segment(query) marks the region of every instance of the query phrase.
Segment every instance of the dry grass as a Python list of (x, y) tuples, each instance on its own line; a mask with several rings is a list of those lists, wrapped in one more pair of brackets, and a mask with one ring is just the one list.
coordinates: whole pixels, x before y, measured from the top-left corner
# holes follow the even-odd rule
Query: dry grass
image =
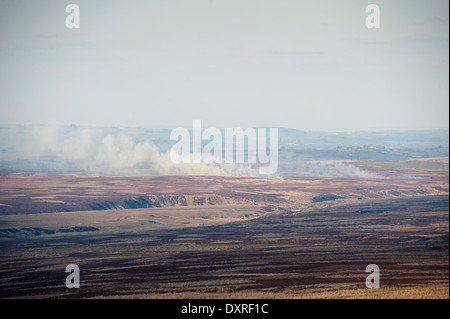
[(445, 284), (430, 284), (426, 285), (397, 287), (384, 287), (378, 289), (352, 288), (341, 289), (337, 288), (312, 290), (307, 290), (307, 292), (297, 292), (289, 290), (282, 292), (258, 292), (254, 291), (238, 292), (225, 292), (221, 293), (195, 292), (163, 293), (140, 294), (128, 295), (100, 296), (95, 298), (104, 299), (119, 299), (123, 298), (128, 299), (449, 299), (449, 286)]
[[(4, 225), (10, 228), (35, 227), (40, 227), (48, 229), (56, 230), (62, 227), (84, 226), (103, 227), (118, 229), (122, 231), (129, 230), (171, 229), (215, 225), (239, 221), (251, 220), (269, 214), (263, 211), (260, 207), (244, 205), (211, 205), (209, 206), (197, 206), (153, 208), (129, 209), (90, 211), (80, 211), (34, 214), (21, 215), (19, 219), (16, 215), (0, 215), (0, 225)], [(43, 202), (44, 200), (36, 200), (35, 202)], [(44, 201), (50, 202), (51, 200)]]
[(333, 291), (318, 293), (309, 293), (302, 298), (318, 298), (351, 299), (449, 299), (449, 289), (448, 285), (424, 285), (422, 286), (400, 287), (388, 287), (377, 289), (349, 289), (338, 291)]
[[(0, 298), (23, 297), (99, 298), (226, 299), (420, 299), (449, 298), (448, 281), (448, 170), (441, 166), (395, 163), (398, 167), (377, 162), (371, 168), (383, 175), (400, 176), (409, 175), (423, 178), (299, 178), (273, 179), (198, 177), (99, 177), (23, 175), (0, 175), (0, 234)], [(70, 263), (78, 263), (82, 269), (83, 288), (68, 292), (64, 284), (64, 267)], [(156, 196), (164, 197), (163, 204), (176, 197), (183, 198), (187, 206), (168, 206), (139, 209), (130, 204), (143, 197), (149, 201)], [(382, 288), (368, 290), (364, 285), (366, 265), (375, 261), (383, 271)], [(59, 230), (81, 226), (97, 227), (99, 231), (66, 233)], [(310, 198), (337, 194), (343, 199), (313, 203)], [(35, 232), (27, 229), (41, 228), (55, 232)], [(103, 208), (112, 207), (117, 209), (93, 210)]]

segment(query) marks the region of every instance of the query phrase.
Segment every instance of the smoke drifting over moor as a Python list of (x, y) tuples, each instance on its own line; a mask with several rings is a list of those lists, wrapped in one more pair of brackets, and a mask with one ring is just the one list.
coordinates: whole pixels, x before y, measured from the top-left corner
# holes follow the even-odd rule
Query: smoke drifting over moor
[(228, 164), (182, 163), (172, 163), (168, 150), (161, 150), (150, 141), (137, 141), (123, 129), (115, 128), (98, 128), (70, 126), (66, 127), (34, 126), (32, 127), (8, 127), (1, 130), (2, 145), (0, 153), (0, 167), (13, 170), (30, 169), (36, 171), (72, 172), (77, 171), (105, 175), (191, 175), (240, 176), (254, 176), (258, 175), (257, 171), (247, 165)]
[[(161, 130), (108, 127), (52, 126), (2, 126), (0, 130), (0, 170), (37, 172), (35, 173), (70, 173), (103, 175), (107, 176), (166, 175), (235, 176), (270, 177), (279, 177), (296, 176), (376, 178), (381, 176), (364, 170), (344, 162), (316, 160), (302, 158), (303, 153), (291, 149), (286, 137), (280, 136), (280, 142), (279, 165), (277, 173), (272, 175), (259, 175), (258, 165), (245, 163), (241, 164), (174, 163), (170, 157), (170, 149), (177, 142), (169, 140), (170, 130)], [(299, 142), (306, 137), (300, 135)]]

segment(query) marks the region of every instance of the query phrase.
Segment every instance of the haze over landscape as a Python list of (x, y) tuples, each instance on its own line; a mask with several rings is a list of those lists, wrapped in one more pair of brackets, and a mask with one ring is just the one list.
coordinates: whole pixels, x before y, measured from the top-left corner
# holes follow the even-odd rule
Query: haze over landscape
[[(136, 128), (62, 126), (35, 126), (0, 126), (0, 137), (3, 142), (0, 151), (0, 169), (42, 173), (65, 173), (94, 174), (118, 176), (155, 175), (220, 175), (265, 177), (256, 170), (257, 165), (239, 164), (172, 163), (168, 152), (175, 142), (169, 139), (171, 130), (165, 129)], [(416, 158), (448, 156), (449, 133), (444, 130), (392, 132), (353, 132), (344, 133), (310, 132), (279, 128), (279, 171), (269, 176), (274, 177), (299, 176), (334, 176), (377, 177), (373, 174), (344, 163), (323, 163), (320, 161), (333, 160), (338, 161), (360, 159), (373, 159), (394, 160)], [(243, 147), (248, 155), (248, 142)], [(208, 140), (202, 142), (203, 148)]]
[(381, 10), (381, 29), (368, 29), (365, 24), (367, 3), (352, 0), (336, 1), (325, 0), (317, 1), (218, 1), (214, 0), (174, 1), (76, 1), (80, 8), (80, 29), (66, 29), (66, 3), (54, 0), (32, 1), (17, 0), (0, 2), (0, 124), (37, 124), (98, 126), (191, 127), (193, 119), (201, 119), (207, 127), (282, 127), (303, 130), (340, 131), (448, 129), (448, 63), (448, 2), (441, 0), (424, 1), (420, 0), (376, 1)]

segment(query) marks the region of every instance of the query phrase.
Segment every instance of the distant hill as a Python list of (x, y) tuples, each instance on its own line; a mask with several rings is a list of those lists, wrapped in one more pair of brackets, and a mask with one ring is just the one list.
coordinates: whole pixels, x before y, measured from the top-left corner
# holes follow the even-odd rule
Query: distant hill
[[(25, 171), (55, 173), (81, 171), (95, 171), (100, 165), (109, 164), (114, 156), (119, 163), (114, 163), (113, 172), (117, 172), (124, 165), (133, 170), (133, 174), (141, 174), (139, 170), (145, 166), (147, 174), (152, 174), (153, 162), (161, 166), (171, 159), (164, 157), (176, 142), (170, 140), (171, 129), (140, 127), (121, 128), (117, 127), (83, 127), (72, 125), (68, 126), (52, 127), (40, 125), (30, 126), (0, 126), (0, 171)], [(416, 158), (441, 157), (449, 157), (449, 130), (413, 131), (347, 132), (327, 132), (305, 131), (288, 128), (278, 128), (279, 136), (279, 162), (319, 161), (325, 160), (368, 159), (397, 160)], [(204, 140), (203, 145), (210, 141)]]

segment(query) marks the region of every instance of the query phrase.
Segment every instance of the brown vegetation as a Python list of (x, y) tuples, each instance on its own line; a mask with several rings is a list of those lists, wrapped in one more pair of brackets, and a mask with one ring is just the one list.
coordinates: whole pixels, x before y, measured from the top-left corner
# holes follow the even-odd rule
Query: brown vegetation
[[(416, 166), (398, 161), (390, 166), (386, 163), (368, 161), (359, 163), (380, 173), (403, 175), (404, 165), (408, 166), (408, 175), (422, 178), (393, 177), (379, 178), (306, 178), (269, 179), (222, 177), (128, 177), (58, 176), (11, 174), (0, 176), (0, 261), (0, 298), (243, 298), (448, 298), (448, 205), (448, 166), (436, 166), (436, 159)], [(72, 262), (78, 264), (81, 270), (81, 288), (69, 290), (65, 286), (65, 267)], [(365, 289), (365, 267), (373, 262), (381, 268), (381, 289)]]

